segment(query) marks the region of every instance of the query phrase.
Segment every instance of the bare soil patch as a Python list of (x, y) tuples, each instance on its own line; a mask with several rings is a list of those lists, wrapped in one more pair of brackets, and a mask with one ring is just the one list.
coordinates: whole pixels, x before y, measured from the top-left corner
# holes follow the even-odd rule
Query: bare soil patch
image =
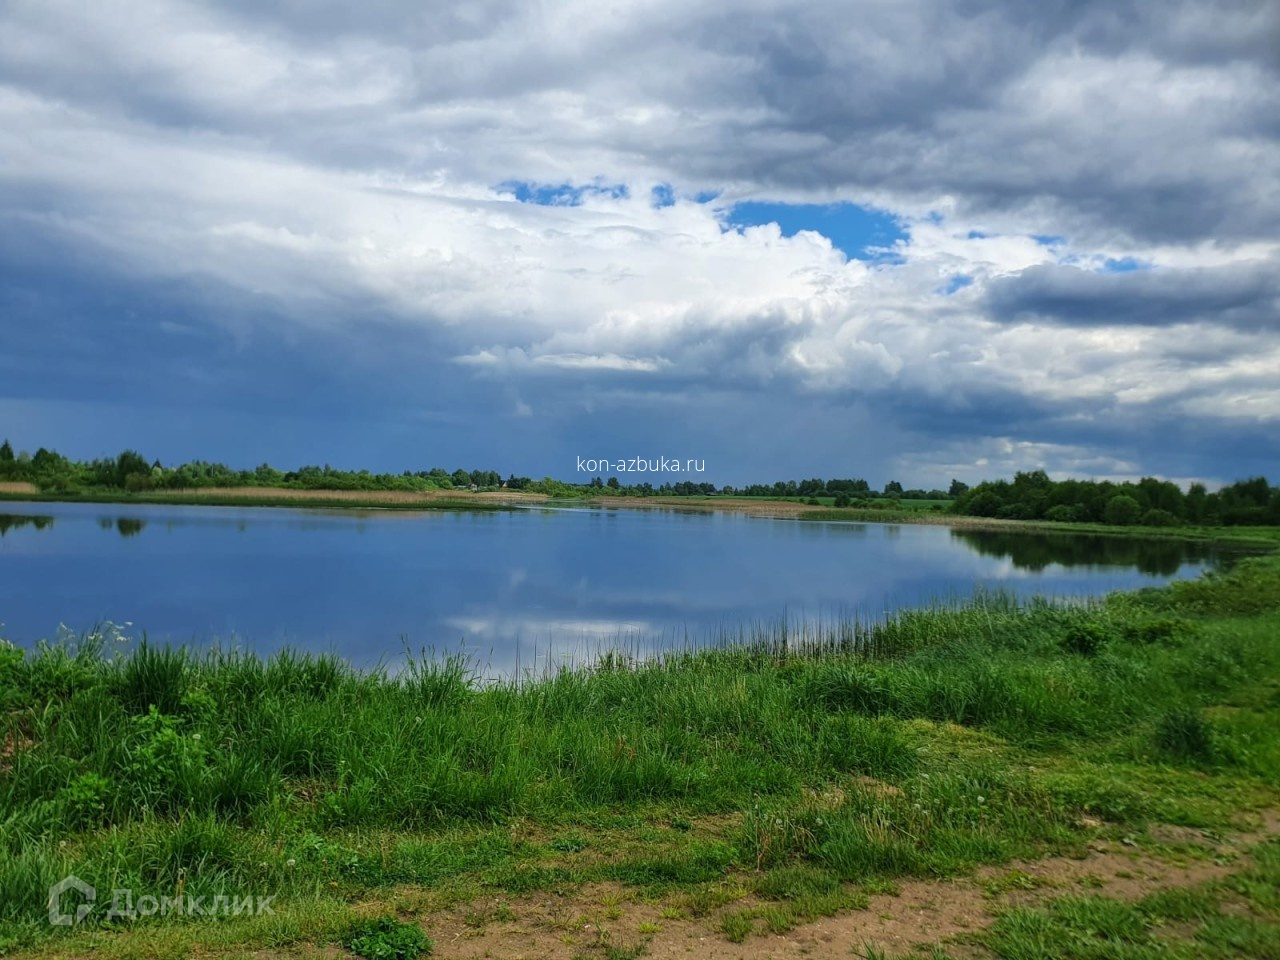
[(35, 494), (39, 492), (38, 488), (34, 484), (26, 482), (8, 481), (6, 482), (0, 482), (0, 493), (7, 494)]
[(600, 497), (587, 501), (593, 506), (611, 508), (663, 509), (702, 512), (718, 511), (735, 512), (760, 516), (784, 518), (794, 517), (806, 512), (825, 509), (821, 507), (793, 501), (759, 501), (747, 499), (719, 498), (712, 500), (691, 500), (681, 497)]
[(341, 501), (396, 504), (427, 503), (444, 500), (451, 501), (470, 499), (485, 502), (538, 502), (546, 499), (545, 495), (518, 491), (473, 492), (456, 490), (439, 490), (424, 492), (400, 491), (304, 490), (299, 488), (252, 487), (217, 487), (148, 492), (148, 496), (160, 498), (169, 497), (186, 499), (207, 498), (232, 498), (254, 500)]
[(1280, 811), (1267, 812), (1259, 828), (1228, 838), (1213, 838), (1195, 831), (1173, 830), (1168, 837), (1182, 852), (1157, 852), (1112, 841), (1097, 841), (1082, 858), (1054, 857), (985, 868), (966, 878), (902, 882), (896, 894), (872, 895), (867, 908), (807, 923), (783, 934), (754, 934), (741, 943), (732, 943), (717, 929), (721, 914), (763, 905), (753, 897), (743, 898), (704, 918), (673, 918), (667, 901), (646, 902), (634, 890), (598, 884), (564, 896), (547, 894), (477, 901), (423, 917), (423, 925), (436, 942), (436, 958), (493, 958), (567, 960), (586, 955), (603, 955), (603, 947), (626, 949), (643, 946), (642, 956), (659, 960), (696, 956), (701, 960), (771, 960), (796, 957), (846, 957), (863, 955), (868, 946), (892, 955), (944, 943), (953, 956), (986, 956), (985, 952), (962, 941), (990, 925), (1000, 910), (1069, 894), (1095, 894), (1128, 901), (1162, 890), (1193, 887), (1224, 877), (1245, 867), (1247, 845), (1280, 833)]

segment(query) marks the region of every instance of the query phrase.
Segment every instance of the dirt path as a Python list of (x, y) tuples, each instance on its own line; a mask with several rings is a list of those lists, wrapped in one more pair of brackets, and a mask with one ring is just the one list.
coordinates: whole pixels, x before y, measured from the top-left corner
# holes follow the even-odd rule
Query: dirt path
[(720, 915), (767, 905), (747, 896), (704, 918), (682, 918), (669, 904), (645, 902), (621, 887), (593, 886), (564, 897), (549, 895), (479, 901), (425, 919), (424, 926), (435, 941), (434, 957), (444, 959), (571, 960), (612, 948), (612, 955), (670, 960), (694, 956), (701, 960), (771, 960), (775, 958), (863, 956), (868, 946), (891, 955), (945, 943), (952, 956), (986, 956), (982, 949), (966, 945), (962, 939), (986, 928), (1004, 907), (1032, 904), (1071, 893), (1094, 894), (1131, 901), (1160, 890), (1193, 887), (1228, 876), (1244, 867), (1244, 851), (1255, 842), (1280, 835), (1280, 811), (1268, 812), (1257, 829), (1222, 840), (1179, 828), (1155, 829), (1152, 835), (1166, 850), (1160, 854), (1112, 841), (1097, 841), (1083, 858), (1054, 857), (984, 869), (965, 879), (902, 882), (897, 893), (872, 896), (866, 908), (811, 922), (781, 934), (768, 933), (761, 920), (743, 943), (732, 943), (718, 930)]

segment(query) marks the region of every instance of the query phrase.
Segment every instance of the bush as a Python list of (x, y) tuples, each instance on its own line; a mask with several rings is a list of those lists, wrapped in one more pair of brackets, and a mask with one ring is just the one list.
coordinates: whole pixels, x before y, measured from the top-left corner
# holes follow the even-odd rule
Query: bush
[(1181, 642), (1193, 629), (1189, 622), (1180, 618), (1161, 618), (1126, 625), (1123, 632), (1124, 640), (1135, 643), (1172, 645)]
[(1067, 652), (1089, 657), (1096, 656), (1113, 638), (1110, 630), (1097, 623), (1085, 623), (1073, 626), (1061, 639), (1060, 646)]
[(187, 734), (182, 731), (183, 719), (160, 714), (153, 705), (147, 715), (132, 718), (123, 767), (125, 778), (133, 784), (137, 799), (154, 807), (173, 808), (183, 806), (200, 793), (206, 772), (207, 749), (198, 733)]
[(1161, 527), (1167, 527), (1179, 525), (1180, 521), (1175, 515), (1166, 510), (1153, 508), (1142, 515), (1141, 524), (1146, 526)]
[(65, 822), (75, 827), (94, 826), (100, 823), (105, 816), (107, 802), (114, 795), (114, 785), (112, 781), (96, 773), (88, 772), (80, 775), (58, 793), (58, 801), (62, 808)]
[(368, 960), (414, 960), (418, 957), (431, 954), (433, 943), (416, 924), (402, 923), (389, 916), (357, 924), (349, 933), (343, 943), (351, 952)]
[(1204, 762), (1211, 762), (1217, 754), (1213, 729), (1197, 708), (1184, 707), (1165, 713), (1158, 722), (1155, 735), (1156, 748), (1162, 753), (1178, 760)]
[(1116, 525), (1131, 525), (1137, 521), (1142, 511), (1140, 503), (1132, 497), (1123, 494), (1119, 494), (1108, 499), (1104, 512), (1104, 519), (1107, 524)]
[(1034, 519), (1034, 511), (1029, 505), (1021, 503), (1014, 503), (1002, 506), (996, 511), (995, 516), (1000, 519), (1025, 520)]

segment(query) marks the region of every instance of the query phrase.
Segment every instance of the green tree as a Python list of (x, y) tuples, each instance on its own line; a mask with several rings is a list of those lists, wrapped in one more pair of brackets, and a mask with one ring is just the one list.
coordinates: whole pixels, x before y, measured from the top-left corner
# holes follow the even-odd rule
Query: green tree
[(131, 475), (144, 478), (149, 482), (151, 471), (150, 465), (142, 455), (136, 451), (126, 450), (116, 458), (116, 486), (129, 489), (140, 489), (140, 479), (130, 480)]
[(1189, 488), (1185, 499), (1187, 519), (1193, 523), (1203, 523), (1208, 513), (1208, 495), (1206, 485), (1199, 483), (1194, 483)]
[(10, 463), (14, 462), (15, 458), (14, 452), (10, 442), (6, 439), (0, 447), (0, 463)]
[(1105, 523), (1113, 525), (1131, 525), (1136, 521), (1142, 512), (1141, 504), (1134, 498), (1125, 494), (1117, 494), (1107, 501), (1104, 515)]
[(970, 486), (957, 479), (952, 479), (950, 485), (947, 495), (952, 498), (960, 497), (969, 490)]

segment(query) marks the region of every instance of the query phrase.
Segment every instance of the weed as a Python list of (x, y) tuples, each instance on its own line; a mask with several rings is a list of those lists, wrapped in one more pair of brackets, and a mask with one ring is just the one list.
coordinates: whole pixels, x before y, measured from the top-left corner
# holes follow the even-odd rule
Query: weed
[(746, 940), (752, 933), (754, 929), (754, 919), (752, 911), (731, 911), (720, 918), (719, 931), (731, 942), (740, 943)]
[(1082, 623), (1071, 627), (1061, 640), (1061, 646), (1065, 651), (1087, 657), (1097, 656), (1113, 639), (1112, 633), (1100, 624), (1094, 623)]
[(354, 925), (342, 943), (352, 952), (369, 960), (411, 960), (431, 953), (434, 944), (417, 925), (398, 921), (388, 916)]

